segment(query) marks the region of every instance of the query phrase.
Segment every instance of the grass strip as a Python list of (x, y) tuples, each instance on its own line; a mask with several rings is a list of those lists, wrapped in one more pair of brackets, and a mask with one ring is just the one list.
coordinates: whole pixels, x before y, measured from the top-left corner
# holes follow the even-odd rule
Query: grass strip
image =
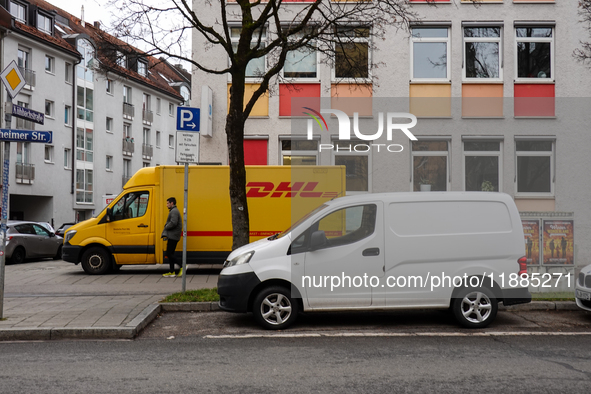
[(161, 303), (180, 302), (215, 302), (219, 301), (219, 296), (217, 292), (217, 287), (212, 289), (189, 290), (184, 293), (180, 292), (178, 293), (174, 293), (165, 297), (164, 299), (160, 301)]

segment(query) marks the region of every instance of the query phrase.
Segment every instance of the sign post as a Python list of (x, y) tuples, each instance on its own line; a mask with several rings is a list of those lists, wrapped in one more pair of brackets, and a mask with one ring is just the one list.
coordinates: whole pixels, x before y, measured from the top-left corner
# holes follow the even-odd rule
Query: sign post
[(184, 172), (184, 198), (183, 221), (183, 240), (182, 263), (182, 292), (186, 292), (186, 261), (187, 239), (187, 223), (188, 191), (188, 183), (189, 163), (198, 163), (199, 149), (199, 137), (198, 133), (200, 129), (200, 109), (189, 107), (177, 107), (177, 121), (176, 144), (176, 149), (175, 153), (176, 161), (185, 165)]

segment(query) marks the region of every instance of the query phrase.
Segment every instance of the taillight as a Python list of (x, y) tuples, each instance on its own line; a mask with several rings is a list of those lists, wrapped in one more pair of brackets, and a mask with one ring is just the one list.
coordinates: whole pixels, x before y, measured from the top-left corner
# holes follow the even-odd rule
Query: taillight
[(527, 276), (527, 258), (528, 257), (524, 256), (518, 259), (519, 269), (518, 275), (521, 276), (522, 274), (526, 274)]

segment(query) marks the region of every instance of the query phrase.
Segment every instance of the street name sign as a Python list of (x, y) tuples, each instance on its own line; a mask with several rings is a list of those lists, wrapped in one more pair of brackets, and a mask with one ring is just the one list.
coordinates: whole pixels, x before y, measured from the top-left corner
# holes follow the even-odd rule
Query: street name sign
[(9, 94), (12, 98), (16, 97), (20, 91), (26, 84), (25, 79), (17, 65), (14, 59), (2, 72), (0, 75), (0, 78), (5, 86)]
[(53, 131), (44, 131), (24, 130), (4, 129), (0, 129), (0, 141), (28, 142), (34, 142), (50, 144), (52, 141)]
[(44, 114), (40, 112), (32, 110), (28, 108), (16, 105), (17, 104), (12, 104), (12, 115), (19, 118), (26, 119), (39, 124), (44, 124)]
[(177, 107), (177, 130), (179, 131), (200, 132), (200, 109), (191, 107)]

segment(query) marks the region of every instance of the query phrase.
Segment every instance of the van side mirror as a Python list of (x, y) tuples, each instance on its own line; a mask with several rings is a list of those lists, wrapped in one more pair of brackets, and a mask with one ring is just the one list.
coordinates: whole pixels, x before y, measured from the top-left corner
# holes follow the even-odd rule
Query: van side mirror
[(113, 215), (112, 208), (107, 208), (105, 217), (107, 222), (110, 222), (112, 219)]
[(324, 231), (320, 230), (319, 230), (312, 233), (310, 243), (310, 247), (311, 251), (317, 250), (323, 247), (327, 244), (327, 239)]

